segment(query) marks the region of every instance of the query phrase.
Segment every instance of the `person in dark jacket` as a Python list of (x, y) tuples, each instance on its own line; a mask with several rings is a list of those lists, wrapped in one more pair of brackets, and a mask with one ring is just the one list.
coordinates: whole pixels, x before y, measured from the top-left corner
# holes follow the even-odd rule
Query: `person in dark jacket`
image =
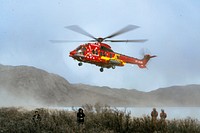
[(41, 121), (41, 117), (37, 110), (36, 109), (34, 116), (33, 114), (33, 118), (32, 118), (34, 122), (35, 123), (39, 123)]
[(36, 109), (35, 113), (32, 118), (34, 125), (34, 132), (36, 133), (40, 133), (41, 125), (41, 117), (38, 111)]
[(77, 122), (79, 126), (80, 124), (83, 125), (84, 124), (84, 120), (85, 114), (83, 113), (83, 109), (81, 108), (79, 108), (77, 115)]

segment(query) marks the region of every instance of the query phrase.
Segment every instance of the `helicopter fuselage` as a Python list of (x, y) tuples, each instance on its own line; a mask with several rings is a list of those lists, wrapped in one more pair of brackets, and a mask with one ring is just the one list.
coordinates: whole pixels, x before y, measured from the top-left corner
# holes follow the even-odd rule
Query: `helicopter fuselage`
[(114, 52), (109, 45), (104, 43), (98, 42), (94, 43), (91, 43), (83, 44), (78, 47), (74, 50), (70, 52), (69, 56), (80, 62), (79, 65), (80, 67), (82, 64), (82, 62), (93, 64), (94, 64), (101, 67), (100, 71), (102, 72), (103, 70), (103, 68), (115, 68), (115, 66), (123, 66), (127, 63), (133, 64), (137, 64), (140, 68), (146, 68), (146, 64), (150, 58), (152, 58), (155, 56), (145, 55), (143, 59), (139, 59), (121, 54)]

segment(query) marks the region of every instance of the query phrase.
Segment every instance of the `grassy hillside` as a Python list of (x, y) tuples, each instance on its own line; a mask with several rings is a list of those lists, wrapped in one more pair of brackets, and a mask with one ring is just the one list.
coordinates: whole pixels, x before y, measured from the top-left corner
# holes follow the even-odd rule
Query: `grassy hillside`
[[(76, 121), (76, 115), (77, 109), (72, 112), (61, 110), (52, 110), (41, 108), (33, 110), (28, 110), (21, 108), (0, 108), (0, 132), (5, 133), (34, 133), (38, 132), (45, 133), (152, 133), (155, 131), (174, 133), (200, 133), (200, 126), (199, 121), (191, 119), (178, 120), (166, 121), (166, 126), (162, 125), (158, 119), (156, 127), (152, 124), (150, 116), (145, 116), (140, 118), (132, 117), (130, 113), (126, 113), (122, 111), (116, 109), (112, 109), (108, 106), (102, 107), (97, 104), (95, 106), (87, 105), (83, 106), (84, 112), (86, 114), (85, 123), (83, 127), (78, 127)], [(35, 110), (38, 110), (41, 116), (42, 120), (39, 124), (35, 124), (32, 119)]]

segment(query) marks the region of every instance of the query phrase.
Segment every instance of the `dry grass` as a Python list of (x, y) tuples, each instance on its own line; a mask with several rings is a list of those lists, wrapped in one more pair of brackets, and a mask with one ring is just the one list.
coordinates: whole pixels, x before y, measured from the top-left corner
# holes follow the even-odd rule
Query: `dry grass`
[(183, 120), (175, 120), (167, 121), (165, 126), (158, 120), (156, 127), (152, 124), (150, 116), (144, 116), (140, 118), (132, 117), (130, 113), (125, 113), (125, 111), (120, 111), (116, 109), (112, 109), (108, 106), (103, 107), (97, 104), (95, 106), (87, 105), (83, 106), (85, 115), (86, 113), (85, 123), (83, 127), (78, 127), (76, 121), (76, 109), (73, 113), (68, 111), (61, 110), (45, 109), (43, 108), (37, 109), (39, 112), (42, 118), (41, 122), (37, 125), (35, 125), (32, 119), (35, 110), (26, 110), (22, 108), (0, 108), (0, 133), (34, 133), (38, 132), (43, 133), (78, 133), (82, 132), (87, 133), (152, 133), (156, 131), (162, 133), (200, 133), (200, 126), (199, 121), (188, 118)]

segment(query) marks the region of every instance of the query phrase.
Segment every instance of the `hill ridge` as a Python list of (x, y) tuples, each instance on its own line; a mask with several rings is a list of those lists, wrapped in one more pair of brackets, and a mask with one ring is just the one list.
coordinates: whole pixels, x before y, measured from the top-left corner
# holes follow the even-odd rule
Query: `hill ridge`
[(150, 106), (148, 107), (157, 106), (200, 106), (199, 99), (200, 101), (200, 85), (195, 84), (183, 86), (174, 86), (163, 88), (159, 88), (155, 90), (148, 92), (144, 92), (134, 89), (129, 90), (122, 88), (112, 88), (105, 86), (94, 86), (83, 84), (72, 84), (62, 77), (56, 74), (50, 73), (44, 70), (39, 69), (31, 66), (15, 66), (1, 65), (0, 63), (0, 102), (0, 106), (22, 106), (35, 105), (44, 106), (42, 105), (51, 106), (80, 106), (86, 104), (91, 104), (100, 103), (104, 105), (117, 106)]

